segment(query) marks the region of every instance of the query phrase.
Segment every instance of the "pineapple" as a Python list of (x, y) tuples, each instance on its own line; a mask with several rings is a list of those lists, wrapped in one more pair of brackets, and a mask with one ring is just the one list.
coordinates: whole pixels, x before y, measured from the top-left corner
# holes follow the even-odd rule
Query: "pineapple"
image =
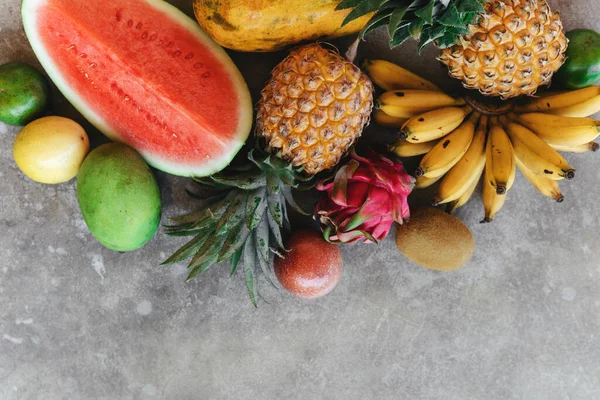
[(335, 166), (353, 143), (359, 138), (364, 127), (368, 125), (373, 104), (373, 86), (370, 80), (358, 67), (335, 52), (316, 44), (311, 44), (296, 49), (273, 70), (272, 76), (263, 91), (257, 107), (257, 115), (255, 135), (265, 139), (266, 149), (273, 154), (277, 154), (297, 168), (303, 168), (308, 175), (314, 175)]
[(357, 67), (334, 52), (317, 45), (308, 45), (295, 50), (275, 68), (259, 102), (255, 136), (264, 139), (264, 147), (249, 150), (247, 163), (240, 166), (232, 166), (210, 177), (194, 179), (202, 185), (214, 186), (220, 194), (210, 199), (193, 212), (173, 219), (174, 224), (166, 227), (166, 233), (173, 236), (194, 236), (162, 264), (171, 264), (190, 258), (188, 281), (218, 263), (229, 261), (232, 275), (241, 267), (250, 299), (255, 307), (260, 296), (257, 289), (257, 269), (273, 284), (272, 257), (281, 255), (286, 251), (282, 243), (283, 232), (289, 229), (287, 205), (306, 215), (293, 200), (292, 189), (314, 186), (314, 176), (321, 171), (334, 167), (359, 136), (368, 123), (373, 105), (373, 83)]
[(439, 60), (448, 66), (451, 76), (461, 80), (466, 88), (478, 90), (485, 95), (496, 96), (506, 99), (522, 95), (533, 95), (540, 86), (549, 84), (552, 76), (564, 63), (568, 40), (564, 33), (562, 23), (557, 13), (552, 13), (546, 0), (408, 0), (401, 5), (387, 0), (366, 1), (362, 0), (343, 0), (337, 8), (355, 8), (348, 17), (347, 22), (371, 12), (376, 12), (361, 34), (362, 38), (370, 29), (387, 24), (392, 48), (411, 38), (421, 39), (420, 49), (432, 41), (443, 50)]

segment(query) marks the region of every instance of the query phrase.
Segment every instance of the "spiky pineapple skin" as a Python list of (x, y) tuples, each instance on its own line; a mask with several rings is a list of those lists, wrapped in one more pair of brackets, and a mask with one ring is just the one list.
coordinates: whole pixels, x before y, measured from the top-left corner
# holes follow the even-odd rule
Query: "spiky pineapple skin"
[(479, 90), (484, 95), (500, 97), (506, 99), (523, 95), (533, 95), (539, 87), (550, 83), (552, 76), (564, 63), (568, 42), (558, 13), (553, 13), (545, 0), (491, 0), (484, 4), (485, 10), (477, 23), (469, 26), (470, 33), (462, 37), (458, 43), (451, 47), (443, 50), (439, 59), (448, 66), (450, 75), (455, 78), (461, 80), (466, 88)]
[(373, 85), (367, 76), (357, 66), (343, 58), (337, 53), (318, 44), (311, 44), (293, 50), (272, 72), (272, 76), (261, 93), (261, 98), (258, 103), (255, 136), (264, 138), (267, 151), (278, 155), (298, 168), (303, 168), (307, 174), (312, 175), (334, 167), (350, 147), (360, 136), (363, 130), (370, 122), (370, 116), (373, 106)]

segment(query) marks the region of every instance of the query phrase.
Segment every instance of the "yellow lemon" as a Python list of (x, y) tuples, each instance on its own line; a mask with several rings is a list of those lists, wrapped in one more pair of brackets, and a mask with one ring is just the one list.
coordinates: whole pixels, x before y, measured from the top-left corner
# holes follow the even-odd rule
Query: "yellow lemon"
[(89, 150), (89, 139), (84, 129), (77, 123), (69, 119), (61, 117), (46, 117), (34, 121), (24, 127), (16, 137), (13, 148), (13, 154), (16, 164), (23, 173), (33, 180), (41, 183), (54, 184), (65, 182), (76, 176), (83, 161)]

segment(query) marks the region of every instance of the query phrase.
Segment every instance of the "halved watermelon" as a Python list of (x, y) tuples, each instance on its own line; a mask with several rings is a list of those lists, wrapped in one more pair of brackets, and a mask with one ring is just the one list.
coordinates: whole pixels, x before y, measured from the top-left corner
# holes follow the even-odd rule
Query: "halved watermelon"
[(252, 122), (252, 102), (247, 86), (239, 71), (223, 49), (206, 36), (195, 22), (173, 6), (161, 0), (22, 0), (22, 15), (26, 33), (38, 58), (50, 77), (65, 96), (88, 120), (111, 139), (125, 143), (138, 150), (150, 165), (172, 174), (186, 176), (205, 176), (223, 169), (232, 159), (248, 137)]

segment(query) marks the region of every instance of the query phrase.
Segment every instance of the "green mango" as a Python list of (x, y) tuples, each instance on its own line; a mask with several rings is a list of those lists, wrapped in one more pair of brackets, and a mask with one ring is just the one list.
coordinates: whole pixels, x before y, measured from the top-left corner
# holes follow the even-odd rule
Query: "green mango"
[(85, 221), (92, 234), (101, 244), (111, 250), (123, 252), (136, 250), (146, 244), (155, 234), (159, 225), (161, 216), (161, 199), (159, 187), (151, 170), (139, 154), (128, 146), (117, 143), (109, 143), (98, 147), (89, 154), (81, 166), (78, 177), (77, 190), (79, 205)]
[(49, 91), (49, 87), (46, 78), (36, 69), (28, 64), (20, 62), (12, 62), (0, 66), (0, 120), (8, 125), (23, 126), (40, 116), (45, 110), (48, 101)]
[(556, 74), (554, 80), (560, 86), (567, 89), (578, 89), (591, 86), (600, 81), (600, 33), (587, 29), (577, 29), (571, 31), (566, 34), (569, 40), (569, 45), (566, 53), (567, 59), (565, 63)]

